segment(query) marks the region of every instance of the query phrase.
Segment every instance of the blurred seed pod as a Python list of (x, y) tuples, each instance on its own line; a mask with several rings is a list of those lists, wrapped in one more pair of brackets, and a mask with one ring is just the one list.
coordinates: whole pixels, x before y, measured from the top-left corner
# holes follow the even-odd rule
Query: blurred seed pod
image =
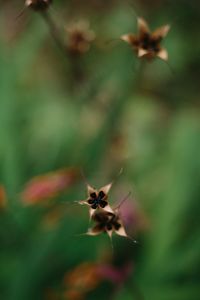
[(87, 52), (90, 48), (91, 44), (94, 40), (95, 39), (95, 35), (94, 31), (90, 29), (90, 25), (88, 21), (84, 20), (80, 20), (80, 21), (69, 24), (66, 28), (67, 34), (68, 32), (67, 41), (67, 48), (68, 52), (72, 55), (81, 55)]
[(151, 32), (147, 23), (143, 18), (139, 18), (137, 19), (138, 25), (138, 34), (136, 35), (131, 33), (122, 35), (120, 39), (124, 41), (127, 43), (136, 51), (137, 55), (139, 58), (143, 58), (152, 59), (157, 57), (165, 61), (169, 60), (168, 59), (168, 53), (166, 49), (160, 46), (163, 39), (167, 34), (170, 29), (170, 25), (165, 25), (159, 28), (152, 32)]

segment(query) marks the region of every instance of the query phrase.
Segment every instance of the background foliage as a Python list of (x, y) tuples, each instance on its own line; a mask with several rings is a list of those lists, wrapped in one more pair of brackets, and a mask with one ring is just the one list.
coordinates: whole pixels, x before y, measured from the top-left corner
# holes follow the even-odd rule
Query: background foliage
[[(36, 13), (27, 10), (22, 17), (16, 20), (16, 16), (24, 5), (23, 1), (7, 1), (0, 1), (0, 182), (2, 187), (0, 221), (0, 298), (12, 300), (50, 299), (79, 299), (64, 295), (63, 278), (78, 266), (85, 262), (122, 266), (128, 262), (132, 267), (130, 274), (117, 290), (115, 284), (105, 280), (84, 295), (85, 299), (99, 299), (198, 300), (200, 293), (200, 236), (199, 232), (200, 194), (200, 134), (199, 111), (200, 44), (199, 39), (200, 17), (200, 3), (194, 0), (114, 1), (87, 0), (55, 1), (50, 12), (54, 20), (60, 26), (63, 39), (68, 33), (63, 29), (72, 19), (87, 18), (97, 37), (90, 50), (74, 61), (59, 51), (54, 42), (43, 19)], [(100, 187), (116, 177), (121, 167), (125, 170), (116, 180), (110, 195), (112, 204), (118, 202), (124, 195), (132, 190), (132, 202), (140, 211), (138, 222), (144, 224), (129, 232), (139, 240), (138, 246), (120, 237), (113, 238), (114, 249), (113, 254), (108, 237), (103, 235), (95, 238), (77, 235), (88, 230), (87, 209), (74, 204), (74, 200), (85, 199), (85, 185), (81, 177), (66, 188), (64, 192), (49, 200), (40, 198), (42, 205), (26, 205), (21, 194), (32, 177), (71, 167), (84, 170), (89, 182)], [(117, 39), (124, 33), (136, 31), (136, 15), (143, 16), (149, 21), (151, 28), (170, 23), (172, 28), (164, 43), (169, 52), (169, 65), (159, 60), (148, 63), (139, 61), (128, 46), (119, 41), (107, 42), (113, 39)], [(3, 187), (6, 192), (6, 201), (3, 195)]]

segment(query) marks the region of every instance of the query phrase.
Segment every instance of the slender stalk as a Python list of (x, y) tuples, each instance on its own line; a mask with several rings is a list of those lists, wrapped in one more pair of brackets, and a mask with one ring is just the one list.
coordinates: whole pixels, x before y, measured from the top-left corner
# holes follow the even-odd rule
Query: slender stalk
[(40, 13), (41, 15), (48, 27), (51, 35), (55, 42), (57, 46), (64, 55), (66, 56), (66, 48), (64, 43), (60, 35), (60, 34), (59, 30), (57, 26), (48, 12), (49, 11), (43, 11)]

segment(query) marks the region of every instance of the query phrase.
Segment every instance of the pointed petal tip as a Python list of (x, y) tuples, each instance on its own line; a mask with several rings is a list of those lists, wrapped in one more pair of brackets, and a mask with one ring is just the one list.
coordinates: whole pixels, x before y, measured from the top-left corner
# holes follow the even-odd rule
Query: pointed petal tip
[(95, 232), (91, 229), (89, 229), (86, 233), (86, 235), (91, 236), (95, 236), (100, 234), (102, 232), (97, 231)]
[(149, 27), (145, 19), (141, 17), (138, 17), (137, 20), (138, 27), (140, 34), (147, 33), (151, 32), (150, 31)]
[(120, 35), (120, 39), (125, 42), (129, 43), (129, 34), (125, 34), (121, 36)]
[(165, 61), (169, 60), (168, 59), (168, 53), (166, 49), (162, 48), (157, 54), (157, 57)]
[(114, 213), (114, 212), (110, 205), (109, 204), (103, 208), (101, 209), (107, 212)]
[(138, 51), (138, 57), (140, 58), (148, 54), (148, 51), (142, 48), (139, 48)]
[(111, 230), (106, 230), (106, 232), (110, 238), (111, 240), (112, 238), (113, 231)]
[(91, 208), (89, 210), (89, 215), (90, 221), (92, 218), (92, 217), (94, 214), (96, 210)]
[(113, 182), (110, 182), (110, 183), (100, 188), (99, 191), (103, 191), (106, 196), (109, 192), (113, 184)]
[(95, 191), (97, 190), (90, 185), (88, 184), (86, 185), (87, 189), (88, 196), (92, 193), (97, 192)]
[(81, 201), (74, 201), (74, 202), (79, 204), (82, 205), (88, 205), (87, 201), (83, 200), (79, 200)]
[(123, 226), (122, 226), (118, 229), (120, 230), (116, 230), (115, 233), (120, 236), (127, 237), (128, 237), (128, 236)]

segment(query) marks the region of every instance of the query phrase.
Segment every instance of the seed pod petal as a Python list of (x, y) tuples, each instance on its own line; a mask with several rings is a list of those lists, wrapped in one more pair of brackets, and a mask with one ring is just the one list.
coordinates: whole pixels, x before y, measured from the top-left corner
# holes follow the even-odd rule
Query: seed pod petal
[(160, 27), (153, 32), (152, 34), (152, 38), (157, 39), (155, 40), (160, 40), (164, 38), (166, 36), (170, 29), (170, 25), (166, 24), (168, 25), (165, 25), (161, 27)]
[(107, 212), (113, 213), (113, 210), (109, 204), (107, 205), (102, 209)]
[(142, 57), (148, 54), (148, 51), (142, 48), (139, 48), (138, 51), (138, 57)]
[(113, 183), (112, 182), (103, 187), (99, 189), (99, 191), (103, 191), (103, 192), (106, 196), (109, 192), (111, 188)]
[(138, 39), (136, 35), (129, 33), (130, 34), (125, 34), (120, 37), (122, 41), (124, 41), (133, 46), (138, 42)]
[(150, 31), (149, 27), (147, 23), (143, 18), (139, 17), (137, 19), (139, 34), (141, 36), (143, 36), (145, 34), (149, 34), (150, 32)]
[(120, 236), (128, 237), (124, 227), (123, 225), (117, 230), (115, 230), (115, 233), (119, 235)]
[(162, 48), (161, 48), (159, 52), (157, 53), (157, 57), (158, 57), (163, 60), (166, 61), (168, 60), (168, 53), (166, 49)]

